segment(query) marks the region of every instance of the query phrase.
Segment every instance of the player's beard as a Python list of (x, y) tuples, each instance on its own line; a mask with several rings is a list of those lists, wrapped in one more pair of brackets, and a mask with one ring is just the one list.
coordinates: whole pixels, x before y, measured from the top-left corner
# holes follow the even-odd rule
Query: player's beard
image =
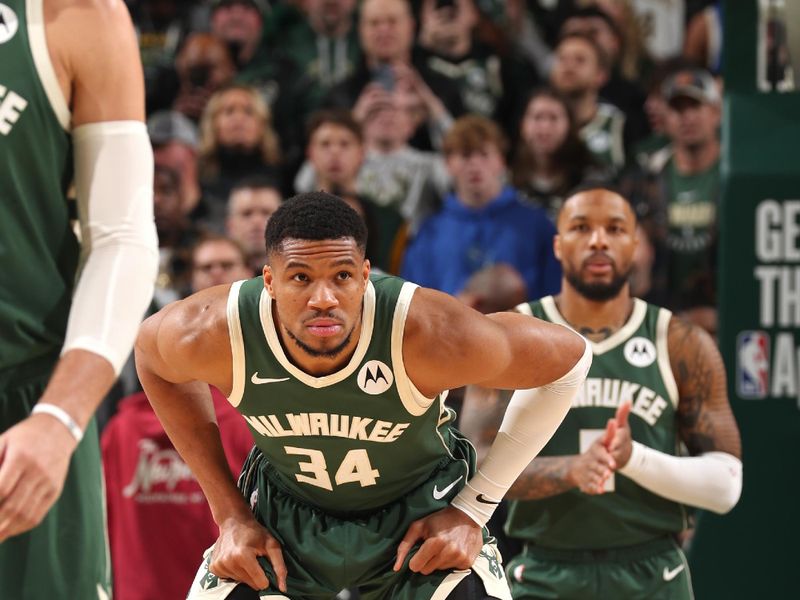
[(355, 326), (347, 333), (347, 334), (342, 342), (333, 348), (324, 350), (318, 350), (306, 344), (299, 339), (287, 328), (286, 331), (289, 336), (301, 350), (313, 357), (318, 358), (335, 358), (347, 347), (350, 342)]
[(572, 270), (565, 272), (565, 278), (579, 294), (591, 301), (601, 302), (609, 300), (618, 296), (624, 286), (628, 281), (631, 271), (631, 267), (624, 273), (617, 272), (614, 266), (612, 280), (608, 282), (589, 282), (582, 280), (578, 271)]

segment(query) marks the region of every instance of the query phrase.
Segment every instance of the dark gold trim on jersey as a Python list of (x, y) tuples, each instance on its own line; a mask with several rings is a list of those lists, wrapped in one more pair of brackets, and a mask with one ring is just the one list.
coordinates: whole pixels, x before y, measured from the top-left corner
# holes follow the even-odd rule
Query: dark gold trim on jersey
[(265, 288), (262, 292), (259, 303), (259, 317), (268, 345), (274, 356), (289, 374), (305, 385), (317, 389), (326, 387), (341, 382), (351, 375), (361, 364), (371, 342), (374, 324), (375, 310), (375, 290), (373, 284), (369, 280), (364, 297), (359, 341), (355, 351), (348, 364), (342, 369), (334, 373), (320, 377), (315, 377), (301, 370), (292, 363), (285, 354), (275, 327), (272, 314), (272, 300)]

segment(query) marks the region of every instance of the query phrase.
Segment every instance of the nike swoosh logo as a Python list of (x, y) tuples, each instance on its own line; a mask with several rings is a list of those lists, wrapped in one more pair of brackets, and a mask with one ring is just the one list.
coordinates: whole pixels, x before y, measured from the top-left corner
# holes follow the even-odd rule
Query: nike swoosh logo
[(438, 490), (437, 485), (435, 485), (432, 494), (435, 500), (441, 500), (462, 478), (463, 480), (463, 475), (457, 479), (441, 490)]
[(483, 494), (479, 494), (476, 498), (477, 501), (481, 503), (493, 505), (498, 505), (500, 501), (494, 501), (487, 499)]
[(674, 579), (680, 572), (684, 570), (685, 566), (686, 565), (682, 564), (671, 570), (664, 566), (663, 575), (663, 580), (668, 582)]
[(262, 378), (258, 377), (258, 372), (254, 372), (251, 378), (252, 383), (257, 385), (264, 384), (280, 382), (286, 381), (290, 379), (289, 377), (283, 378)]

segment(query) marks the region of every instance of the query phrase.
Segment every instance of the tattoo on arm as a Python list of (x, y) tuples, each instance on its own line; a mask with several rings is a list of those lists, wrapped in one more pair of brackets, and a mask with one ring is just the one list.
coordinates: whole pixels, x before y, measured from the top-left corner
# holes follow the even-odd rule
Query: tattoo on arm
[(506, 494), (506, 499), (523, 500), (532, 500), (545, 498), (558, 495), (577, 486), (569, 482), (568, 477), (570, 462), (573, 458), (572, 456), (558, 456), (556, 457), (536, 457), (515, 482)]
[(467, 387), (462, 407), (460, 412), (459, 429), (475, 446), (479, 465), (488, 451), (497, 434), (513, 391), (492, 389), (473, 385)]
[(679, 433), (692, 456), (712, 451), (722, 451), (740, 457), (741, 447), (738, 429), (729, 404), (727, 394), (725, 368), (715, 343), (710, 336), (699, 328), (682, 319), (673, 317), (670, 323), (668, 337), (670, 360), (679, 390), (678, 423)]
[[(509, 390), (495, 390), (470, 385), (466, 392), (461, 414), (460, 429), (476, 446), (479, 464), (485, 456), (496, 436), (513, 392)], [(519, 477), (507, 494), (506, 498), (530, 500), (557, 495), (576, 486), (566, 482), (570, 457), (544, 457), (536, 458)]]

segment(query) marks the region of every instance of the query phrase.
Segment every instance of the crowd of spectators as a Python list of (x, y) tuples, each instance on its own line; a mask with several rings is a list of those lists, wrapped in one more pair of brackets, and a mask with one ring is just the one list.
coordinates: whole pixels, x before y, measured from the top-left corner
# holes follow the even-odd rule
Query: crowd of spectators
[[(720, 151), (719, 5), (709, 0), (360, 0), (129, 0), (145, 69), (148, 127), (155, 155), (155, 212), (160, 242), (161, 268), (153, 309), (211, 285), (260, 274), (264, 263), (263, 234), (266, 222), (285, 197), (320, 188), (343, 197), (365, 218), (370, 236), (367, 252), (374, 268), (453, 294), (480, 310), (508, 308), (491, 300), (497, 295), (518, 302), (558, 292), (561, 275), (551, 244), (560, 205), (572, 189), (589, 183), (622, 189), (640, 217), (642, 244), (630, 279), (636, 294), (684, 314), (713, 333), (716, 327), (715, 263)], [(138, 396), (121, 401), (117, 419), (138, 418), (144, 430), (155, 425)], [(169, 442), (140, 443), (141, 457), (126, 457), (130, 469)], [(117, 397), (137, 392), (129, 364)], [(118, 421), (109, 434), (133, 439), (140, 434)], [(119, 511), (136, 495), (118, 491)], [(119, 486), (133, 485), (114, 473)], [(101, 421), (115, 412), (107, 407)]]

